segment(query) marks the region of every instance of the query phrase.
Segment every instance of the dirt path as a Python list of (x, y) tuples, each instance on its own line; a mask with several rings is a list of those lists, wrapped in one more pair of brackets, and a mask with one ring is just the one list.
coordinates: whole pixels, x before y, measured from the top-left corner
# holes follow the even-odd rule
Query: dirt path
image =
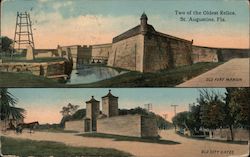
[(248, 87), (250, 86), (249, 81), (249, 70), (250, 58), (246, 58), (242, 59), (233, 59), (219, 66), (218, 67), (198, 76), (179, 85), (176, 87)]
[(16, 135), (15, 133), (9, 133), (5, 136), (17, 138), (29, 139), (34, 140), (42, 140), (51, 141), (62, 142), (68, 145), (75, 146), (100, 147), (103, 148), (113, 148), (127, 152), (128, 152), (138, 157), (178, 157), (182, 156), (189, 157), (198, 157), (227, 156), (233, 154), (223, 153), (224, 154), (216, 153), (208, 153), (210, 154), (201, 153), (202, 150), (207, 151), (212, 151), (210, 150), (217, 151), (233, 151), (234, 155), (242, 154), (246, 153), (248, 149), (247, 145), (242, 145), (221, 143), (215, 142), (196, 140), (186, 138), (175, 134), (173, 130), (166, 131), (161, 131), (160, 134), (164, 139), (179, 142), (182, 144), (171, 145), (144, 143), (140, 142), (118, 141), (113, 141), (112, 139), (96, 138), (91, 138), (76, 136), (71, 133), (59, 133), (39, 132), (33, 133), (35, 134), (24, 133), (20, 135)]

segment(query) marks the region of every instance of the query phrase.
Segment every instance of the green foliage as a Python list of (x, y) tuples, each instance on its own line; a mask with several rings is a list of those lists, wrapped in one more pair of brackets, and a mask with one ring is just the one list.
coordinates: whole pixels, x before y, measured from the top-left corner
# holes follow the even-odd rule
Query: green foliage
[(244, 126), (249, 128), (250, 114), (250, 88), (227, 88), (226, 96), (225, 100), (228, 109), (227, 114), (228, 115), (226, 119), (229, 125), (237, 125)]
[(70, 103), (66, 106), (62, 107), (62, 110), (60, 112), (63, 116), (63, 117), (67, 116), (71, 116), (76, 112), (79, 107), (78, 105), (74, 105)]
[(200, 95), (197, 101), (201, 107), (201, 122), (202, 124), (205, 128), (214, 129), (221, 127), (225, 123), (223, 123), (226, 116), (225, 109), (225, 104), (222, 96), (214, 91), (210, 91), (206, 89), (202, 89), (204, 90), (200, 90)]
[(181, 128), (187, 128), (192, 132), (190, 133), (194, 134), (200, 131), (199, 130), (201, 126), (200, 111), (200, 106), (198, 105), (196, 106), (192, 106), (191, 111), (189, 112), (186, 111), (178, 113), (176, 116), (174, 116), (172, 120), (174, 124), (175, 125)]
[(63, 116), (62, 120), (61, 118), (60, 126), (63, 127), (65, 126), (65, 122), (67, 121), (74, 120), (78, 120), (83, 119), (86, 115), (86, 109), (80, 109), (78, 110), (72, 115)]
[(10, 52), (12, 48), (11, 47), (12, 42), (13, 44), (13, 40), (5, 36), (4, 37), (0, 37), (0, 39), (2, 43), (2, 48), (3, 52)]
[(11, 118), (15, 120), (23, 119), (24, 117), (25, 110), (21, 108), (15, 107), (15, 106), (17, 102), (17, 98), (16, 98), (9, 92), (8, 92), (7, 88), (0, 88), (0, 119), (3, 120), (9, 120), (9, 118)]
[(189, 118), (190, 113), (186, 111), (178, 113), (177, 112), (176, 116), (175, 116), (172, 118), (173, 124), (180, 127), (181, 128), (187, 128), (187, 122)]
[(227, 91), (223, 97), (221, 94), (215, 92), (214, 90), (210, 90), (210, 91), (206, 89), (200, 90), (200, 95), (198, 99), (197, 98), (198, 105), (192, 107), (191, 112), (182, 112), (177, 114), (173, 119), (173, 123), (178, 126), (182, 128), (188, 128), (192, 131), (198, 131), (201, 126), (208, 129), (226, 128), (230, 128), (231, 136), (232, 140), (234, 140), (233, 128), (238, 127), (245, 127), (249, 129), (249, 120), (250, 122), (249, 116), (250, 92), (250, 88), (227, 88)]

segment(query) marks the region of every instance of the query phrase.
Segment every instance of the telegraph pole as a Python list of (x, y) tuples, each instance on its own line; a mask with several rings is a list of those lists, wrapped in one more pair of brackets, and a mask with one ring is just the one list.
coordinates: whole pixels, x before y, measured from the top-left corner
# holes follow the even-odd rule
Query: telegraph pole
[[(170, 106), (174, 108), (174, 111), (176, 117), (176, 107), (179, 105), (172, 105)], [(176, 124), (175, 126), (175, 132), (176, 130)]]
[(144, 104), (145, 108), (148, 112), (152, 111), (152, 107), (153, 109), (152, 104), (153, 103), (147, 103), (149, 104)]
[[(163, 114), (164, 119), (167, 121), (168, 114), (164, 113), (166, 114)], [(166, 129), (166, 125), (164, 125), (164, 131)]]

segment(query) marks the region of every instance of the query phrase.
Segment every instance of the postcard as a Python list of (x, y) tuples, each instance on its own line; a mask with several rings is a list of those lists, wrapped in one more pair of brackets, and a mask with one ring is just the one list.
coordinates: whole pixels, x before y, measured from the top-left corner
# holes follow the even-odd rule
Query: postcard
[(203, 0), (199, 1), (195, 0), (185, 1), (163, 0), (102, 0), (1, 0), (1, 32), (0, 77), (0, 87), (124, 87), (245, 87), (249, 87), (249, 58), (250, 54), (249, 43), (249, 0), (223, 0), (213, 1)]
[(250, 93), (249, 88), (218, 88), (214, 89), (208, 88), (203, 89), (199, 88), (114, 88), (112, 89), (100, 88), (11, 88), (0, 88), (1, 122), (1, 146), (0, 152), (4, 155), (25, 156), (35, 156), (74, 157), (80, 156), (97, 157), (127, 157), (131, 156), (144, 157), (249, 157), (249, 97)]

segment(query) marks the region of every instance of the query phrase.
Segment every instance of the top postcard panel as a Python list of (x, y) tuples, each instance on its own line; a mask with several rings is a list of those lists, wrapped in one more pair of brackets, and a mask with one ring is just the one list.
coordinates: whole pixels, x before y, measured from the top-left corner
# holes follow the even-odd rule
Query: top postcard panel
[(249, 41), (249, 0), (232, 1), (228, 0), (214, 1), (178, 1), (126, 0), (106, 0), (102, 1), (94, 0), (3, 0), (1, 4), (1, 27), (0, 80), (0, 87), (249, 87), (249, 60), (250, 56)]

